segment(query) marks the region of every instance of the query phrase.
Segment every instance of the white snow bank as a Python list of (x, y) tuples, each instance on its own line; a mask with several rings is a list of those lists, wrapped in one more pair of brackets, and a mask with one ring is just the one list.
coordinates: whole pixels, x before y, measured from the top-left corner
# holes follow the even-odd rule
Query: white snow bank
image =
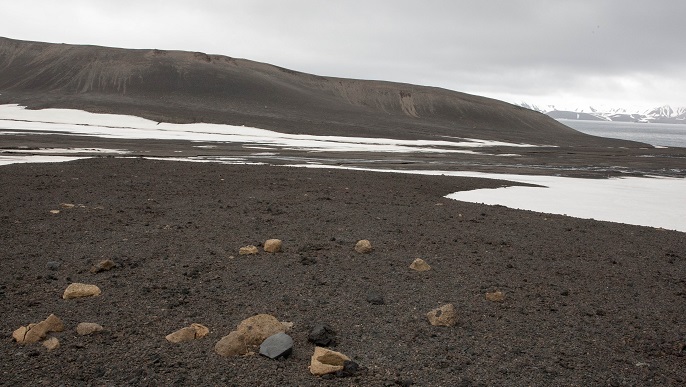
[(628, 177), (604, 179), (593, 179), (528, 175), (503, 174), (457, 171), (388, 170), (319, 165), (293, 165), (298, 167), (321, 168), (350, 169), (383, 172), (487, 178), (539, 185), (540, 187), (512, 186), (494, 189), (483, 189), (457, 192), (447, 195), (446, 198), (469, 202), (503, 206), (518, 209), (583, 218), (668, 229), (686, 232), (686, 179), (655, 177)]
[(478, 148), (498, 146), (515, 147), (534, 147), (535, 145), (473, 139), (462, 139), (458, 141), (414, 140), (400, 140), (394, 139), (288, 134), (262, 129), (239, 126), (199, 123), (193, 124), (182, 124), (160, 123), (133, 116), (91, 113), (77, 110), (58, 109), (29, 110), (15, 104), (0, 105), (0, 129), (48, 132), (58, 132), (107, 138), (147, 139), (250, 143), (299, 150), (344, 152), (349, 151), (372, 152), (414, 152), (437, 153), (461, 153), (478, 154), (472, 150), (455, 148)]

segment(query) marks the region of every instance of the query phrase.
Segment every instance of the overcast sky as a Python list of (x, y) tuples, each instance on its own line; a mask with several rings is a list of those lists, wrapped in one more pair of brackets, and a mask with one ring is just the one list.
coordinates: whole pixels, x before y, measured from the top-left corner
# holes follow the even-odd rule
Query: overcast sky
[(597, 105), (637, 108), (663, 105), (686, 106), (686, 52), (684, 48), (686, 0), (580, 0), (568, 1), (504, 0), (500, 1), (312, 0), (256, 0), (234, 1), (206, 0), (1, 0), (0, 36), (16, 39), (133, 48), (176, 49), (226, 55), (260, 61), (319, 75), (367, 79), (378, 79), (434, 86), (515, 102), (521, 101), (564, 108)]

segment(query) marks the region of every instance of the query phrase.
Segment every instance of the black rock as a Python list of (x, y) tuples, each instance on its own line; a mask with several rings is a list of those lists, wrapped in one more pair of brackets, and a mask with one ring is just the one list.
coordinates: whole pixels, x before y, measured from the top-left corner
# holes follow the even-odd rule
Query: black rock
[(385, 301), (383, 295), (377, 292), (372, 291), (367, 294), (366, 300), (370, 303), (374, 305), (384, 305)]
[(293, 339), (288, 335), (284, 333), (278, 333), (271, 336), (264, 340), (260, 347), (259, 353), (264, 356), (274, 359), (281, 358), (281, 357), (286, 358), (292, 353)]
[(356, 362), (349, 360), (345, 360), (343, 366), (344, 366), (343, 370), (337, 371), (334, 376), (341, 378), (354, 376), (359, 370), (359, 366)]
[(46, 267), (50, 270), (57, 270), (60, 268), (61, 264), (61, 262), (55, 261), (49, 261), (48, 263), (47, 261)]
[(317, 263), (317, 259), (314, 257), (307, 256), (303, 256), (300, 260), (300, 263), (304, 265), (312, 265)]
[(331, 345), (335, 344), (335, 340), (336, 332), (327, 324), (318, 324), (312, 328), (308, 336), (308, 341), (316, 345), (325, 347)]

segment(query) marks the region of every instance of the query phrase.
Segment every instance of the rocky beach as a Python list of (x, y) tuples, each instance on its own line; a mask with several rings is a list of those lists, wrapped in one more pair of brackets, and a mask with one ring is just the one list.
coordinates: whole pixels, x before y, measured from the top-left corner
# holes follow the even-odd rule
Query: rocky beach
[[(32, 109), (64, 108), (148, 118), (165, 131), (169, 123), (208, 123), (252, 127), (292, 136), (329, 136), (344, 146), (376, 140), (426, 142), (428, 150), (407, 152), (315, 150), (235, 141), (109, 137), (53, 127), (66, 124), (55, 119), (34, 121), (3, 117), (0, 150), (4, 158), (55, 155), (82, 157), (68, 162), (0, 165), (0, 312), (4, 342), (0, 346), (0, 385), (266, 385), (453, 386), (530, 385), (677, 386), (686, 384), (686, 232), (569, 217), (447, 199), (454, 192), (524, 184), (504, 180), (318, 168), (297, 168), (289, 165), (490, 172), (601, 179), (619, 176), (685, 177), (685, 150), (584, 135), (541, 114), (494, 100), (442, 89), (403, 84), (320, 77), (247, 60), (197, 53), (46, 44), (0, 38), (0, 104), (16, 104)], [(437, 144), (441, 141), (499, 142), (479, 149)], [(28, 124), (53, 125), (51, 131), (22, 128)], [(126, 131), (131, 127), (109, 126), (107, 131)]]
[[(210, 385), (554, 385), (681, 385), (686, 379), (683, 366), (686, 333), (681, 325), (686, 291), (684, 279), (686, 242), (683, 233), (466, 203), (443, 198), (449, 192), (502, 184), (492, 180), (266, 166), (227, 165), (134, 159), (100, 158), (53, 164), (17, 164), (0, 167), (2, 271), (0, 288), (5, 344), (0, 347), (2, 383), (24, 385)], [(246, 318), (265, 313), (292, 324), (293, 351), (288, 359), (274, 360), (258, 355), (224, 357), (215, 353), (215, 344)], [(308, 369), (315, 345), (307, 340), (312, 328), (327, 323), (336, 333), (332, 350), (348, 355), (361, 369), (344, 379), (313, 376)], [(59, 340), (59, 347), (50, 351), (39, 343), (20, 345), (10, 335), (18, 327), (44, 320), (53, 313), (64, 322), (64, 330), (46, 335)], [(205, 325), (210, 333), (199, 339), (174, 345), (164, 336), (193, 323)], [(453, 326), (431, 326), (426, 313), (447, 303), (454, 305), (458, 319)], [(102, 294), (94, 297), (62, 299), (66, 287), (74, 282), (97, 285)], [(103, 331), (81, 336), (76, 327), (83, 322), (99, 323)], [(282, 251), (266, 253), (262, 246), (267, 239), (282, 239)], [(373, 250), (365, 254), (354, 251), (357, 240), (369, 240)], [(117, 266), (105, 271), (90, 270), (108, 258)], [(425, 272), (409, 267), (419, 257), (431, 267)], [(258, 246), (257, 254), (239, 255), (241, 246)], [(486, 294), (501, 292), (502, 299), (489, 300)]]

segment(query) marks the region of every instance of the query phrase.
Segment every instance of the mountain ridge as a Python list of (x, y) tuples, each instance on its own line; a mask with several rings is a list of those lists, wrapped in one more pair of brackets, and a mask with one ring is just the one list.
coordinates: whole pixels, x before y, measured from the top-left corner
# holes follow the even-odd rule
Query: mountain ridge
[(664, 105), (646, 109), (630, 109), (619, 107), (597, 107), (591, 106), (583, 108), (558, 108), (553, 105), (548, 105), (544, 107), (523, 102), (518, 104), (519, 106), (545, 114), (556, 119), (568, 119), (631, 122), (655, 123), (678, 124), (686, 124), (686, 107), (673, 107), (669, 105)]
[(338, 78), (313, 75), (250, 60), (195, 52), (148, 49), (128, 49), (21, 41), (0, 37), (0, 103), (19, 103), (31, 108), (62, 107), (105, 113), (129, 114), (160, 121), (184, 123), (203, 122), (253, 126), (288, 133), (417, 139), (432, 139), (449, 136), (549, 145), (594, 145), (603, 140), (580, 133), (542, 114), (501, 101), (440, 88), (399, 83)]

